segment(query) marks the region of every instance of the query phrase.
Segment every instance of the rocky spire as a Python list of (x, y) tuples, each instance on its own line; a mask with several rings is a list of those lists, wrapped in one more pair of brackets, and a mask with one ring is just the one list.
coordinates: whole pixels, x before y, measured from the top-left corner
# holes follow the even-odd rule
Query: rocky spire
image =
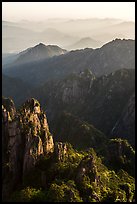
[(26, 101), (20, 109), (16, 112), (14, 104), (13, 103), (10, 110), (5, 104), (3, 100), (2, 112), (3, 116), (2, 119), (3, 133), (2, 138), (3, 146), (5, 149), (5, 153), (3, 161), (9, 163), (9, 172), (11, 172), (13, 180), (17, 180), (22, 177), (29, 171), (34, 167), (41, 154), (42, 156), (53, 152), (54, 148), (54, 144), (52, 136), (49, 131), (46, 115), (41, 109), (40, 105), (38, 101), (32, 98)]

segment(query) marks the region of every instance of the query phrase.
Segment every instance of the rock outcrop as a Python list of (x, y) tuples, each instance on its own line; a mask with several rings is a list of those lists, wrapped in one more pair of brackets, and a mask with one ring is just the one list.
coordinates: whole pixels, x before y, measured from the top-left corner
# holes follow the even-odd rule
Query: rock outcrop
[(23, 173), (25, 173), (29, 171), (35, 164), (39, 156), (43, 154), (43, 150), (42, 141), (40, 137), (38, 136), (36, 136), (32, 138), (31, 141), (27, 142), (25, 147), (25, 151), (23, 165)]
[(107, 147), (107, 152), (106, 156), (108, 165), (109, 166), (117, 171), (119, 168), (123, 169), (129, 173), (130, 175), (134, 176), (135, 174), (135, 152), (131, 145), (126, 141), (128, 140), (124, 140), (120, 138), (116, 138), (114, 139), (110, 139), (110, 140)]
[[(12, 100), (6, 98), (2, 98), (2, 195), (3, 199), (7, 198), (16, 184), (16, 182), (18, 179), (18, 174), (16, 162), (17, 160), (15, 158), (16, 150), (15, 146), (16, 146), (15, 142), (16, 138), (15, 139), (16, 127), (13, 131), (12, 126), (12, 122), (13, 124), (13, 126), (17, 125), (13, 122), (16, 112), (14, 104)], [(20, 155), (20, 150), (19, 153)], [(16, 176), (16, 180), (15, 178)]]
[(38, 149), (44, 148), (43, 149), (43, 154), (47, 154), (48, 153), (53, 152), (54, 145), (52, 135), (50, 134), (46, 116), (44, 112), (40, 110), (40, 105), (38, 101), (34, 99), (31, 99), (27, 101), (26, 102), (20, 110), (20, 122), (22, 126), (22, 134), (24, 134), (26, 139), (26, 147), (28, 147), (32, 146), (27, 143), (30, 143), (32, 138), (37, 136), (41, 137), (38, 140), (40, 141), (36, 144), (42, 144), (40, 148), (38, 145)]
[(78, 75), (74, 74), (71, 75), (64, 80), (64, 83), (60, 84), (59, 83), (60, 89), (60, 96), (61, 94), (63, 104), (75, 103), (80, 102), (80, 103), (84, 103), (84, 97), (82, 96), (87, 96), (88, 93), (96, 77), (95, 76), (89, 69), (87, 69), (82, 72), (81, 71)]
[[(39, 102), (37, 100), (33, 99), (28, 100), (17, 112), (13, 103), (10, 99), (3, 99), (2, 112), (2, 136), (3, 158), (3, 174), (5, 174), (5, 166), (8, 167), (7, 171), (11, 176), (12, 184), (17, 185), (15, 184), (22, 181), (23, 176), (33, 168), (41, 155), (45, 155), (53, 152), (54, 148), (54, 144), (52, 136), (49, 131), (49, 129), (45, 113), (41, 110)], [(6, 174), (3, 178), (7, 179)]]
[(85, 157), (84, 157), (80, 163), (78, 167), (77, 174), (77, 180), (78, 182), (82, 182), (83, 179), (85, 175), (88, 175), (90, 179), (90, 182), (95, 182), (96, 184), (99, 180), (99, 178), (96, 165), (96, 161), (93, 155), (89, 155)]
[(58, 161), (64, 161), (67, 156), (68, 150), (67, 152), (67, 147), (66, 143), (59, 142), (55, 144), (55, 156)]

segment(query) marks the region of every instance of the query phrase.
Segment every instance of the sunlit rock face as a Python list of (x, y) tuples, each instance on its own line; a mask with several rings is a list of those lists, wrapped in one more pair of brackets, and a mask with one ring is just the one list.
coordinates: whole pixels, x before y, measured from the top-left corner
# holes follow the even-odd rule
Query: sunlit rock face
[[(4, 152), (3, 157), (3, 162), (9, 163), (9, 172), (11, 172), (13, 180), (21, 179), (21, 177), (33, 168), (41, 155), (44, 155), (53, 152), (54, 148), (54, 144), (52, 136), (49, 131), (49, 129), (45, 113), (41, 110), (40, 105), (38, 101), (34, 99), (28, 99), (23, 105), (17, 112), (13, 103), (10, 108), (3, 103), (2, 110), (2, 139)], [(9, 101), (11, 104), (10, 98)]]
[(68, 153), (67, 149), (68, 151), (66, 143), (59, 142), (55, 144), (55, 153), (54, 151), (56, 159), (59, 161), (64, 161), (68, 154)]

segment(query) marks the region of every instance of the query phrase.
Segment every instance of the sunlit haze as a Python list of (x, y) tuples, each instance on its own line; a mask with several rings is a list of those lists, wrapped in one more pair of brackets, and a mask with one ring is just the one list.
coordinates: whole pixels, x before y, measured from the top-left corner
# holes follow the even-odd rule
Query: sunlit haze
[(22, 20), (39, 21), (45, 20), (51, 18), (69, 18), (73, 19), (78, 18), (82, 19), (89, 18), (117, 18), (122, 19), (128, 21), (135, 21), (135, 2), (2, 2), (2, 19), (6, 21), (18, 21)]

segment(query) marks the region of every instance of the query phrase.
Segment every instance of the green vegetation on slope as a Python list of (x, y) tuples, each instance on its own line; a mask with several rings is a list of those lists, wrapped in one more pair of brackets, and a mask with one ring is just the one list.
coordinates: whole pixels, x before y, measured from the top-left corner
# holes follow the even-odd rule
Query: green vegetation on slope
[[(27, 178), (27, 184), (25, 184), (19, 190), (15, 191), (11, 197), (10, 201), (23, 201), (36, 202), (40, 201), (53, 202), (114, 202), (119, 202), (134, 201), (134, 193), (135, 189), (133, 177), (129, 176), (124, 170), (120, 170), (117, 175), (114, 170), (108, 170), (107, 167), (102, 164), (101, 158), (98, 157), (93, 149), (89, 149), (88, 151), (80, 152), (73, 149), (70, 144), (67, 144), (68, 150), (68, 157), (66, 157), (64, 161), (57, 161), (52, 154), (50, 157), (43, 157), (39, 163), (36, 166), (33, 172), (31, 171)], [(45, 183), (42, 182), (44, 178)], [(33, 173), (38, 172), (36, 174)]]
[[(16, 142), (19, 140), (14, 140), (16, 145), (11, 148), (11, 150), (15, 150), (16, 155), (12, 155), (8, 161), (9, 168), (13, 171), (8, 170), (3, 172), (4, 173), (3, 182), (5, 189), (3, 189), (9, 192), (3, 201), (26, 202), (119, 202), (131, 202), (135, 201), (135, 181), (133, 172), (134, 170), (134, 159), (135, 153), (133, 149), (126, 140), (123, 140), (119, 138), (113, 139), (107, 139), (105, 135), (87, 123), (68, 113), (64, 113), (62, 121), (66, 121), (66, 126), (64, 126), (64, 134), (70, 131), (70, 138), (77, 133), (78, 137), (76, 142), (78, 143), (82, 135), (92, 141), (88, 147), (87, 141), (86, 141), (84, 150), (75, 150), (70, 143), (66, 143), (58, 142), (54, 143), (54, 147), (53, 151), (38, 154), (42, 144), (39, 139), (38, 147), (35, 147), (34, 138), (38, 138), (41, 137), (42, 125), (39, 127), (45, 117), (46, 132), (45, 137), (47, 141), (49, 132), (48, 125), (46, 122), (46, 116), (42, 116), (43, 112), (40, 108), (39, 102), (33, 98), (27, 101), (17, 112), (19, 124), (18, 128), (24, 133), (20, 135), (15, 135), (16, 139), (19, 139), (21, 135), (25, 140), (30, 142), (27, 148), (27, 155), (32, 157), (26, 157), (29, 169), (24, 174), (22, 169), (20, 169), (20, 175), (21, 179), (12, 185), (14, 172), (16, 172), (17, 168), (21, 161), (21, 157), (16, 157), (22, 152), (24, 158), (25, 149), (22, 145), (22, 149), (16, 147), (19, 143)], [(10, 106), (10, 111), (14, 109), (14, 103), (9, 100), (6, 104), (7, 99), (3, 99), (3, 104), (6, 108)], [(13, 125), (11, 120), (7, 119), (7, 123), (3, 123), (3, 131), (8, 122)], [(33, 127), (30, 123), (30, 118), (34, 120)], [(29, 167), (32, 158), (35, 163)], [(15, 159), (15, 166), (10, 167), (11, 163), (13, 166), (13, 159)], [(36, 134), (31, 134), (34, 127)], [(13, 127), (13, 134), (15, 131), (17, 126)], [(7, 135), (8, 127), (3, 136)], [(36, 155), (33, 155), (34, 148), (36, 151)], [(79, 145), (79, 149), (83, 149), (80, 143)], [(16, 122), (16, 117), (13, 118), (13, 122)], [(50, 147), (51, 143), (46, 145)]]

